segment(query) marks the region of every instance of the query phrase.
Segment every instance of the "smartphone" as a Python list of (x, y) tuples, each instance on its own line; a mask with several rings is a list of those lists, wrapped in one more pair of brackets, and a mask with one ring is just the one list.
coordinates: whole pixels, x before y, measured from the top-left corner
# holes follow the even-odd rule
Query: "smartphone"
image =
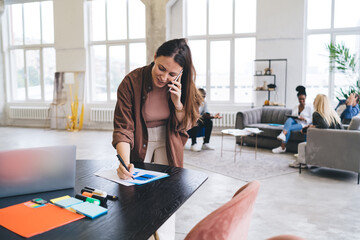
[[(183, 69), (182, 69), (177, 76), (174, 81), (177, 81), (178, 80), (180, 76), (183, 71)], [(172, 90), (171, 89), (171, 87), (170, 87), (168, 91)]]

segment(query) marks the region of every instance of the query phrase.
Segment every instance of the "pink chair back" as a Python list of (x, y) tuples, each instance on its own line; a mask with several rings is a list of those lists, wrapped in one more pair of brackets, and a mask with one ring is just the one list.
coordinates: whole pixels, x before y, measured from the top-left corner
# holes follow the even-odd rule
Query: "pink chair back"
[(219, 240), (246, 240), (248, 233), (253, 207), (260, 185), (259, 181), (254, 181), (245, 185), (239, 189), (231, 200), (210, 214), (198, 223), (188, 234), (184, 240), (210, 240), (214, 239)]

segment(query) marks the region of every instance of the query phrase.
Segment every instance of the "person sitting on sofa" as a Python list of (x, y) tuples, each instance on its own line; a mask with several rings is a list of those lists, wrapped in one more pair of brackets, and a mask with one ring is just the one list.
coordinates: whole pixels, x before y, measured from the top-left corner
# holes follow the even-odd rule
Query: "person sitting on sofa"
[[(214, 115), (214, 116), (209, 113), (208, 110), (207, 103), (205, 100), (206, 96), (206, 92), (204, 88), (200, 88), (198, 89), (204, 100), (203, 104), (199, 108), (199, 112), (201, 116), (197, 123), (197, 126), (194, 127), (189, 130), (188, 131), (189, 136), (191, 139), (192, 143), (191, 147), (191, 151), (195, 151), (197, 152), (202, 150), (200, 149), (207, 150), (214, 150), (214, 146), (213, 148), (209, 143), (213, 125), (212, 119), (218, 119), (223, 118), (218, 114)], [(200, 147), (197, 143), (196, 139), (199, 131), (202, 131), (202, 128), (205, 128), (205, 135), (203, 144), (201, 148)]]
[(322, 94), (318, 94), (315, 99), (314, 102), (314, 111), (312, 119), (313, 119), (312, 125), (308, 127), (313, 127), (325, 129), (343, 129), (340, 118), (333, 108), (331, 106), (329, 98), (326, 95)]
[[(309, 128), (332, 129), (343, 129), (340, 118), (336, 112), (331, 106), (329, 98), (323, 94), (318, 94), (314, 101), (314, 112), (312, 115), (312, 124), (304, 127), (303, 131)], [(306, 148), (303, 143), (299, 143), (298, 149), (299, 157), (304, 157)], [(300, 164), (298, 161), (294, 161), (294, 162), (289, 164), (290, 167), (298, 168)], [(302, 165), (302, 167), (306, 168), (306, 165)]]
[(282, 131), (277, 137), (278, 139), (282, 141), (281, 146), (278, 147), (273, 149), (272, 150), (273, 153), (284, 153), (286, 150), (286, 144), (290, 138), (291, 132), (292, 131), (300, 130), (305, 126), (311, 124), (311, 118), (313, 110), (311, 105), (307, 105), (305, 104), (306, 96), (306, 91), (305, 87), (300, 85), (296, 87), (297, 95), (299, 103), (299, 105), (295, 106), (292, 111), (292, 116), (287, 119), (284, 125), (284, 127)]
[(360, 111), (359, 104), (359, 95), (355, 93), (351, 93), (347, 99), (345, 100), (340, 100), (339, 104), (338, 105), (335, 109), (340, 116), (342, 124), (349, 124), (351, 120), (354, 116), (358, 115)]

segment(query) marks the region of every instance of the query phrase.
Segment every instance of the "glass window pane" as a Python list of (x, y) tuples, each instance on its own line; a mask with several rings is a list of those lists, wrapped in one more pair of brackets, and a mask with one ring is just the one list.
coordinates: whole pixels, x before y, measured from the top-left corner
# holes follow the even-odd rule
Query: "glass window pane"
[(31, 99), (41, 99), (41, 94), (40, 73), (40, 55), (39, 50), (27, 50), (26, 53), (26, 62), (27, 66), (26, 69), (27, 73), (28, 91), (28, 98)]
[(117, 89), (119, 85), (125, 76), (126, 74), (126, 68), (125, 70), (126, 62), (126, 51), (125, 46), (112, 46), (110, 47), (109, 48), (109, 60), (110, 82), (110, 96), (111, 100), (116, 100), (117, 96)]
[(89, 1), (90, 15), (89, 19), (90, 21), (90, 28), (91, 40), (94, 41), (101, 41), (106, 39), (105, 32), (105, 0), (92, 0), (94, 1)]
[(139, 0), (130, 0), (132, 1), (128, 1), (129, 7), (129, 37), (130, 39), (139, 38), (145, 38), (145, 5)]
[(98, 46), (94, 46), (91, 48), (92, 52), (91, 57), (92, 55), (92, 100), (97, 101), (107, 101), (107, 88), (106, 67), (106, 46), (104, 45), (100, 45)]
[(230, 98), (230, 41), (214, 41), (210, 43), (210, 87), (211, 85), (210, 94), (210, 101), (228, 101)]
[(25, 40), (25, 44), (40, 44), (41, 37), (40, 26), (40, 3), (38, 2), (34, 2), (30, 3), (26, 3), (22, 6), (24, 6), (24, 22)]
[(360, 8), (360, 1), (358, 0), (335, 0), (335, 11), (334, 24), (335, 28), (352, 27), (359, 27), (360, 25), (360, 16), (359, 12)]
[(205, 0), (195, 0), (197, 1), (189, 0), (191, 1), (187, 1), (187, 33), (189, 36), (194, 35), (205, 35), (206, 33), (206, 29), (207, 9), (207, 1)]
[[(319, 29), (330, 28), (331, 24), (331, 1), (333, 0), (308, 0), (307, 19), (307, 28), (310, 29)], [(318, 14), (321, 13), (321, 15)]]
[(125, 39), (127, 38), (127, 11), (126, 0), (108, 0), (107, 3), (107, 12), (108, 34), (108, 39), (110, 40)]
[(55, 70), (56, 63), (55, 50), (54, 48), (44, 48), (43, 51), (43, 62), (44, 92), (45, 101), (52, 101), (53, 99), (54, 82)]
[(22, 49), (18, 49), (16, 50), (12, 50), (10, 51), (11, 61), (11, 75), (13, 91), (13, 99), (16, 100), (25, 100), (26, 98), (25, 84), (24, 67), (24, 53)]
[(235, 85), (234, 83), (235, 92), (234, 99), (236, 103), (249, 103), (253, 102), (253, 81), (250, 81), (253, 79), (254, 69), (255, 49), (255, 45), (256, 43), (255, 38), (243, 38), (235, 40)]
[(43, 1), (45, 2), (41, 2), (42, 26), (42, 42), (45, 43), (54, 43), (54, 27), (53, 8), (53, 2), (51, 1)]
[[(349, 88), (350, 86), (354, 86), (356, 83), (358, 76), (359, 75), (353, 74), (348, 74), (346, 75), (342, 73), (337, 73), (335, 74), (334, 83), (334, 102), (336, 99), (336, 97), (341, 97), (340, 91), (340, 87), (342, 89), (346, 92)], [(349, 48), (350, 54), (353, 55), (360, 56), (360, 35), (338, 35), (340, 36), (336, 36), (336, 43), (344, 43), (345, 47)]]
[(11, 45), (22, 45), (23, 43), (23, 21), (22, 8), (22, 4), (14, 4), (10, 6), (9, 14), (10, 32)]
[(306, 84), (308, 97), (307, 98), (307, 102), (311, 103), (317, 94), (320, 93), (328, 95), (329, 91), (328, 84), (329, 86), (329, 60), (328, 58), (329, 54), (325, 46), (330, 42), (330, 34), (320, 34), (318, 35), (309, 35), (307, 40), (306, 59)]
[(191, 50), (192, 57), (194, 68), (195, 66), (196, 74), (196, 85), (198, 88), (202, 88), (206, 89), (206, 69), (207, 59), (206, 44), (206, 40), (190, 40), (189, 42), (189, 46)]
[(129, 70), (131, 71), (139, 67), (146, 65), (146, 44), (144, 43), (133, 43), (129, 44), (129, 62), (130, 68)]
[(235, 31), (236, 33), (240, 33), (255, 32), (256, 30), (256, 0), (236, 0), (235, 3)]
[(231, 0), (209, 0), (209, 33), (212, 34), (227, 34), (232, 33), (233, 11), (233, 1)]

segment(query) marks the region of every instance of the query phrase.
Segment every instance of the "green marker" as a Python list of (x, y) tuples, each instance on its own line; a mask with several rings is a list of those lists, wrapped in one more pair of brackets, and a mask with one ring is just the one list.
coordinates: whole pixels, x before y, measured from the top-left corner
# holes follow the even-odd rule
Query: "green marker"
[(100, 200), (88, 197), (81, 195), (76, 194), (75, 198), (91, 203), (98, 205), (100, 205)]

